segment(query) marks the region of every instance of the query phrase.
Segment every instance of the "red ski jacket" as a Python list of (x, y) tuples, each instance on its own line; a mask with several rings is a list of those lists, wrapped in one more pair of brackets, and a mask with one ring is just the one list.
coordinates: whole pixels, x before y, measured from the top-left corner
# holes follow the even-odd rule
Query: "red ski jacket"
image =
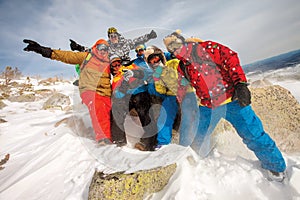
[(240, 82), (248, 82), (239, 61), (238, 54), (227, 47), (212, 41), (206, 41), (199, 43), (187, 43), (182, 47), (181, 51), (176, 57), (182, 61), (178, 66), (178, 70), (182, 77), (186, 77), (194, 88), (202, 106), (206, 106), (210, 108), (213, 108), (226, 103), (230, 102), (234, 92), (234, 86)]

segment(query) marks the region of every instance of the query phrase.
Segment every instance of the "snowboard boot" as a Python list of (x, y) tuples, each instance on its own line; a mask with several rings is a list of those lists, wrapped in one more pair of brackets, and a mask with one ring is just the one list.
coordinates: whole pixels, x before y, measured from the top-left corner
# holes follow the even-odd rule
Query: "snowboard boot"
[(114, 142), (112, 143), (117, 145), (117, 147), (121, 147), (127, 145), (127, 143), (126, 139), (124, 140), (125, 139), (121, 140), (113, 141)]
[(135, 144), (134, 148), (139, 150), (142, 151), (147, 151), (146, 145), (144, 143), (140, 142), (139, 142)]
[(267, 170), (268, 176), (268, 180), (273, 181), (280, 182), (284, 182), (287, 177), (286, 171), (280, 172), (276, 172), (269, 170)]
[(159, 144), (154, 147), (154, 151), (157, 151), (164, 146), (167, 146), (165, 145)]
[(112, 144), (112, 142), (107, 138), (102, 138), (104, 139), (100, 139), (97, 143), (97, 146), (100, 147)]

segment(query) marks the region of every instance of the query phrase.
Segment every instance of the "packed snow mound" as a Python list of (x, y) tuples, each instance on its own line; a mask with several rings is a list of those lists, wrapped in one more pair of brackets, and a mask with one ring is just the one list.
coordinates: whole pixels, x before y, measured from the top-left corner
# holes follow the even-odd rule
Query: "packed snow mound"
[[(48, 98), (38, 97), (35, 102), (12, 102), (6, 99), (2, 102), (8, 105), (1, 109), (1, 118), (8, 122), (0, 123), (0, 161), (9, 153), (9, 157), (0, 167), (0, 199), (22, 199), (26, 200), (39, 199), (51, 200), (80, 199), (87, 199), (89, 184), (96, 169), (109, 173), (122, 170), (128, 173), (176, 162), (178, 166), (168, 185), (161, 191), (148, 198), (153, 200), (168, 199), (214, 199), (272, 199), (276, 200), (300, 198), (300, 152), (283, 152), (288, 167), (289, 183), (285, 184), (268, 181), (265, 171), (261, 167), (255, 156), (246, 148), (238, 136), (233, 132), (229, 130), (218, 139), (219, 144), (206, 159), (199, 159), (191, 149), (172, 144), (154, 152), (143, 152), (127, 147), (120, 148), (113, 145), (105, 147), (97, 148), (91, 135), (89, 118), (86, 108), (78, 103), (78, 88), (69, 83), (61, 82), (56, 82), (46, 86), (32, 84), (36, 90), (49, 89), (70, 96), (73, 107), (80, 107), (79, 111), (57, 109), (43, 110), (43, 104)], [(77, 116), (78, 121), (67, 120)], [(228, 140), (233, 142), (227, 144)]]

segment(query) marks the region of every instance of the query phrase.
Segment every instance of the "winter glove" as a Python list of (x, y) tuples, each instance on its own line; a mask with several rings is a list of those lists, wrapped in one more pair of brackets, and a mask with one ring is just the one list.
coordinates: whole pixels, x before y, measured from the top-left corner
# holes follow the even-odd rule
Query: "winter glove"
[(233, 95), (232, 100), (236, 100), (237, 99), (240, 106), (242, 107), (249, 106), (247, 105), (251, 104), (251, 95), (250, 91), (247, 86), (247, 83), (238, 83), (238, 84), (234, 86), (235, 90), (235, 94)]
[(42, 56), (47, 58), (51, 58), (52, 50), (52, 49), (48, 47), (44, 47), (39, 44), (36, 42), (32, 40), (24, 39), (23, 41), (24, 43), (28, 43), (27, 47), (26, 47), (22, 50), (27, 51), (33, 51), (37, 53), (42, 55)]
[(123, 73), (124, 80), (128, 82), (131, 77), (133, 77), (134, 74), (132, 70), (123, 69), (124, 75)]
[(83, 52), (85, 51), (85, 47), (80, 45), (71, 39), (69, 39), (71, 43), (70, 42), (70, 47), (72, 51), (76, 51)]
[(122, 66), (128, 66), (132, 64), (133, 62), (133, 61), (125, 59), (122, 59), (122, 64), (121, 62)]
[(141, 79), (144, 77), (144, 74), (142, 70), (135, 70), (123, 69), (124, 74), (123, 74), (125, 82), (126, 81), (130, 81), (128, 80), (132, 77), (136, 78)]
[(156, 32), (153, 30), (148, 34), (149, 39), (155, 39), (157, 36)]

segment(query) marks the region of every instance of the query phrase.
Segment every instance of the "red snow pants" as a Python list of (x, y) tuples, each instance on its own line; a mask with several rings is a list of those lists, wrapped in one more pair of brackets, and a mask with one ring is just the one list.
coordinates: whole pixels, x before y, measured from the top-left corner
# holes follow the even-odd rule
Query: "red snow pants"
[(111, 128), (110, 124), (111, 108), (111, 98), (106, 96), (102, 96), (97, 93), (93, 91), (86, 91), (81, 94), (81, 96), (82, 102), (88, 107), (89, 113), (91, 118), (92, 124), (95, 134), (95, 140), (98, 141), (102, 139), (107, 138), (111, 140)]

